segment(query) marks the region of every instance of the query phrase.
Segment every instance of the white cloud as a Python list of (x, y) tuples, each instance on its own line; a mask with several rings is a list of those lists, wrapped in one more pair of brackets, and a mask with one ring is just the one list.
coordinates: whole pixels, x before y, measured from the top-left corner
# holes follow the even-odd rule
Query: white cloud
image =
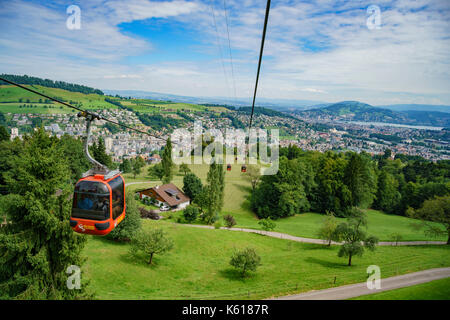
[[(233, 96), (224, 7), (221, 1), (213, 2), (219, 34), (215, 32), (209, 0), (179, 1), (82, 1), (82, 30), (69, 30), (65, 28), (66, 12), (53, 8), (17, 0), (0, 3), (0, 29), (8, 31), (0, 33), (0, 67), (3, 72), (24, 73), (86, 84), (107, 89), (134, 89), (203, 96)], [(375, 1), (382, 9), (382, 27), (378, 30), (368, 30), (366, 26), (366, 9), (373, 1), (327, 1), (313, 2), (280, 0), (272, 3), (258, 93), (259, 97), (334, 101), (353, 99), (375, 104), (385, 104), (391, 101), (407, 103), (450, 103), (450, 36), (450, 2), (446, 0), (389, 1), (385, 0)], [(228, 14), (237, 97), (252, 95), (266, 3), (255, 0), (227, 0)], [(126, 62), (126, 58), (152, 54), (156, 49), (148, 39), (121, 32), (118, 26), (121, 22), (159, 18), (182, 24), (190, 33), (195, 33), (199, 42), (194, 49), (213, 56), (202, 60), (194, 59), (170, 60), (166, 62), (132, 65)], [(221, 45), (223, 62), (218, 52), (217, 36)], [(222, 62), (226, 66), (225, 76), (222, 68)]]

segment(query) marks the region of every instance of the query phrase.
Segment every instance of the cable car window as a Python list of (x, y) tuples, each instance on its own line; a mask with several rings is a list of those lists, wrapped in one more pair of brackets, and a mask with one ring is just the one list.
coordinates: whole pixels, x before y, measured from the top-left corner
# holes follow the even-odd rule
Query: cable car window
[(119, 176), (109, 182), (109, 184), (112, 190), (112, 213), (113, 219), (115, 219), (122, 214), (124, 207), (124, 185), (122, 177)]
[(97, 182), (87, 181), (80, 181), (75, 187), (72, 211), (72, 217), (99, 220), (104, 220), (109, 219), (110, 215), (109, 208), (109, 190), (105, 184)]

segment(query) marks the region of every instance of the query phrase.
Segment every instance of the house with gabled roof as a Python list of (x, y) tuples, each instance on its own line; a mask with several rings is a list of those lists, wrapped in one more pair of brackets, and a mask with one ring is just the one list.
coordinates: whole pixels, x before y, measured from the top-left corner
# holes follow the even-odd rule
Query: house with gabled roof
[(164, 203), (172, 209), (182, 209), (190, 204), (190, 198), (183, 193), (179, 188), (172, 183), (162, 185), (137, 191), (139, 194), (140, 199), (148, 198), (152, 199), (159, 208)]

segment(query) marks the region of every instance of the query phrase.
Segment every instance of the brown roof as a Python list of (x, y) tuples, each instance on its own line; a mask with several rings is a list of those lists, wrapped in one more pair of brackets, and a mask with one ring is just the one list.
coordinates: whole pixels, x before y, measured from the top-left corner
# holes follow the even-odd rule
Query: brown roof
[(185, 202), (190, 201), (190, 198), (185, 195), (179, 188), (172, 183), (168, 183), (170, 184), (166, 184), (159, 186), (151, 188), (152, 189), (162, 198), (163, 198), (165, 202), (167, 202), (169, 206), (175, 206), (181, 203)]

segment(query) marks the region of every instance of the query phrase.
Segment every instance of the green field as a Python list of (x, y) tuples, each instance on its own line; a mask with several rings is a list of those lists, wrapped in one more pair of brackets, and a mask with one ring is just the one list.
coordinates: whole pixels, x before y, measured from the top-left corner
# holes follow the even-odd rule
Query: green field
[[(51, 103), (44, 103), (45, 99), (38, 95), (20, 88), (9, 85), (0, 85), (0, 112), (5, 113), (9, 112), (13, 113), (61, 113), (63, 109), (65, 113), (72, 112), (70, 108), (66, 107), (60, 108), (61, 104)], [(35, 85), (25, 85), (39, 92), (58, 99), (62, 99), (66, 102), (78, 103), (77, 106), (83, 109), (103, 109), (105, 108), (114, 109), (118, 107), (105, 101), (105, 96), (94, 94), (86, 94), (78, 92), (73, 92), (57, 88), (52, 88)], [(20, 108), (18, 107), (23, 104), (40, 104), (41, 108)], [(42, 108), (44, 105), (52, 105), (56, 108), (48, 109)], [(58, 110), (57, 112), (53, 111)]]
[(206, 107), (194, 104), (184, 103), (167, 102), (163, 101), (146, 99), (134, 99), (130, 100), (120, 101), (124, 106), (131, 107), (134, 111), (141, 112), (153, 112), (157, 111), (158, 112), (183, 110), (196, 111), (204, 111), (208, 109)]
[[(234, 164), (231, 171), (226, 171), (225, 180), (226, 181), (223, 214), (232, 214), (235, 218), (237, 223), (237, 227), (260, 229), (257, 217), (250, 211), (248, 198), (251, 191), (251, 187), (249, 182), (243, 179), (240, 169), (240, 165)], [(378, 237), (380, 241), (386, 241), (393, 240), (392, 233), (399, 233), (402, 237), (402, 241), (437, 240), (443, 241), (447, 240), (445, 236), (435, 238), (416, 230), (411, 226), (416, 220), (401, 216), (382, 213), (382, 212), (374, 210), (366, 210), (368, 218), (368, 232)], [(294, 216), (277, 220), (275, 231), (297, 236), (313, 238), (318, 238), (317, 233), (324, 218), (324, 214), (310, 213), (301, 213)], [(188, 166), (205, 183), (208, 170), (208, 165), (193, 165)], [(147, 175), (148, 166), (141, 173), (135, 179), (132, 174), (124, 174), (126, 182), (147, 181), (151, 180)], [(134, 190), (154, 186), (162, 183), (159, 181), (153, 181), (150, 183), (136, 184), (129, 187), (130, 190)], [(183, 175), (176, 173), (172, 182), (182, 189), (183, 184)], [(338, 218), (342, 222), (344, 219)]]
[(366, 295), (351, 299), (354, 300), (450, 300), (450, 278), (445, 278), (409, 287), (392, 290), (378, 293), (374, 294)]
[[(256, 299), (326, 288), (365, 281), (367, 276), (366, 267), (373, 264), (380, 266), (383, 278), (431, 268), (450, 266), (450, 247), (444, 246), (378, 247), (375, 252), (367, 252), (363, 257), (354, 259), (354, 266), (346, 267), (347, 259), (337, 257), (338, 247), (327, 247), (272, 238), (260, 235), (229, 231), (192, 228), (163, 221), (143, 220), (143, 228), (149, 228), (155, 225), (163, 226), (176, 245), (168, 254), (154, 257), (154, 266), (148, 266), (146, 257), (134, 258), (129, 254), (129, 244), (119, 243), (91, 236), (84, 252), (88, 259), (84, 268), (86, 276), (90, 279), (92, 288), (100, 299)], [(256, 273), (243, 280), (228, 264), (233, 249), (253, 246), (261, 257), (262, 264)], [(337, 282), (333, 284), (335, 276)]]

